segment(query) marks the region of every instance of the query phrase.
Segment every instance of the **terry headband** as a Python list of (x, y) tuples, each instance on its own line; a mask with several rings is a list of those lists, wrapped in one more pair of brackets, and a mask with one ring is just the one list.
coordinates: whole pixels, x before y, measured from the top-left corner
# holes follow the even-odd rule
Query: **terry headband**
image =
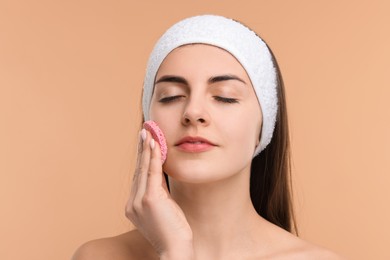
[(157, 42), (149, 58), (147, 66), (143, 89), (143, 111), (145, 121), (150, 120), (149, 115), (150, 104), (154, 88), (154, 84), (158, 69), (165, 58), (171, 51), (180, 46), (195, 43), (200, 43), (207, 44), (219, 47), (231, 53), (240, 63), (247, 73), (254, 88), (262, 113), (262, 126), (260, 143), (256, 148), (253, 157), (260, 153), (271, 141), (275, 124), (278, 106), (277, 95), (277, 84), (276, 71), (273, 62), (271, 53), (266, 45), (258, 35), (242, 24), (231, 19), (215, 15), (201, 15), (184, 19), (175, 24), (165, 32)]

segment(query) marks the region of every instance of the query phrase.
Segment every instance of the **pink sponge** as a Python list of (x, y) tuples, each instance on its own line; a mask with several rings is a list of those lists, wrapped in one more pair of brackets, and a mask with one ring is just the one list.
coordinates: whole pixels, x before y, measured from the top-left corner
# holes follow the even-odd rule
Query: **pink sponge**
[(160, 146), (161, 151), (161, 155), (162, 165), (165, 161), (167, 156), (167, 146), (165, 138), (163, 133), (156, 123), (153, 121), (146, 121), (145, 123), (144, 121), (143, 127), (150, 132), (154, 140), (158, 142)]

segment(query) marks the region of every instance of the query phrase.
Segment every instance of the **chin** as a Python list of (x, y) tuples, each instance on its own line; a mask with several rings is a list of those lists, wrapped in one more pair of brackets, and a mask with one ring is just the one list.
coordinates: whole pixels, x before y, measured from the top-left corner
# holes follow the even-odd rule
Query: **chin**
[(197, 184), (205, 184), (219, 181), (230, 178), (234, 175), (233, 171), (225, 169), (226, 170), (220, 169), (222, 168), (215, 169), (215, 165), (204, 164), (206, 163), (199, 164), (199, 163), (191, 165), (192, 164), (188, 163), (184, 165), (180, 165), (176, 164), (171, 168), (169, 164), (164, 167), (164, 172), (170, 177), (174, 179), (179, 182)]
[(201, 163), (194, 163), (188, 162), (184, 164), (176, 164), (171, 166), (169, 163), (166, 163), (163, 168), (164, 171), (168, 176), (173, 178), (178, 181), (188, 183), (207, 183), (219, 180), (224, 177), (215, 175), (219, 172), (214, 170), (210, 165), (204, 163), (200, 164)]

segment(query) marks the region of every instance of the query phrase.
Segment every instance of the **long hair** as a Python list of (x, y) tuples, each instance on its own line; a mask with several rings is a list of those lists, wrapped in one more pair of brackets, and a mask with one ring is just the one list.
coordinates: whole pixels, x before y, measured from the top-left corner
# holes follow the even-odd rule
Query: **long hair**
[(291, 170), (290, 144), (286, 100), (283, 79), (277, 62), (273, 53), (270, 49), (277, 75), (277, 86), (278, 108), (275, 127), (272, 139), (268, 146), (255, 157), (252, 160), (250, 178), (250, 194), (252, 202), (258, 214), (267, 220), (288, 231), (293, 232), (298, 235), (297, 226), (293, 209), (292, 196)]

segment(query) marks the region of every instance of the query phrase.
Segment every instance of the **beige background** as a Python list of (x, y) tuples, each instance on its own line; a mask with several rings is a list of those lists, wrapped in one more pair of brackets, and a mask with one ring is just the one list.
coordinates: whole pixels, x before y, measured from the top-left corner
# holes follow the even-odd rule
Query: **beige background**
[(233, 17), (252, 27), (269, 43), (278, 58), (286, 84), (293, 150), (295, 198), (301, 237), (334, 250), (352, 259), (390, 259), (389, 244), (390, 218), (389, 188), (390, 182), (390, 106), (390, 50), (390, 5), (388, 1), (311, 1), (216, 1), (119, 1), (0, 0), (0, 259), (69, 259), (74, 250), (82, 243), (91, 239), (115, 235), (128, 230), (131, 226), (123, 215), (135, 158), (135, 143), (140, 115), (140, 95), (147, 58), (156, 40), (173, 23), (187, 16), (206, 13), (213, 13)]

